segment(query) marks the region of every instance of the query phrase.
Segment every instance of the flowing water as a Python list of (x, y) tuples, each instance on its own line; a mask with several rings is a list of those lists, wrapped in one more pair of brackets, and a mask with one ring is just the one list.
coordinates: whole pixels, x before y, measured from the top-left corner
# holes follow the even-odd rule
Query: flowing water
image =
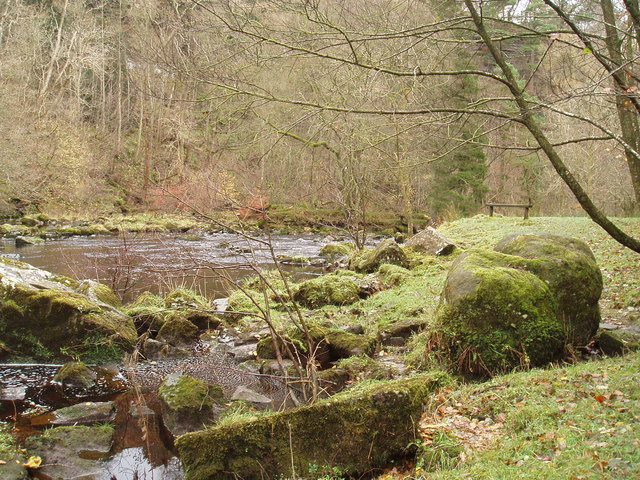
[[(256, 242), (235, 234), (220, 233), (198, 237), (184, 237), (156, 234), (147, 234), (119, 236), (73, 237), (50, 241), (44, 244), (16, 247), (11, 239), (0, 241), (0, 254), (10, 256), (56, 274), (82, 279), (94, 279), (111, 286), (126, 300), (130, 300), (143, 291), (164, 292), (183, 286), (196, 289), (209, 298), (226, 297), (232, 282), (253, 274), (256, 268), (274, 268), (274, 256), (285, 255), (292, 257), (304, 257), (317, 260), (320, 249), (326, 241), (320, 236), (311, 234), (294, 236), (276, 235), (269, 237), (258, 237)], [(298, 279), (323, 272), (321, 266), (303, 266), (282, 265), (283, 269), (290, 272)], [(268, 242), (273, 246), (273, 255), (269, 248)]]

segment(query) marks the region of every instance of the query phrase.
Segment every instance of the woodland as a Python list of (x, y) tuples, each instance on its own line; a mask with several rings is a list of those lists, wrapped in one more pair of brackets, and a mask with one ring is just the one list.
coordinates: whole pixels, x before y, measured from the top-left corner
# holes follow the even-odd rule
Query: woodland
[(443, 1), (407, 0), (344, 1), (6, 0), (0, 10), (0, 166), (0, 212), (5, 215), (37, 211), (53, 214), (78, 213), (95, 216), (112, 212), (198, 210), (206, 212), (235, 209), (267, 197), (270, 204), (331, 210), (347, 222), (358, 223), (383, 211), (411, 221), (418, 214), (436, 222), (481, 213), (486, 202), (532, 203), (537, 215), (596, 215), (627, 216), (637, 214), (640, 195), (637, 86), (638, 14), (637, 1)]

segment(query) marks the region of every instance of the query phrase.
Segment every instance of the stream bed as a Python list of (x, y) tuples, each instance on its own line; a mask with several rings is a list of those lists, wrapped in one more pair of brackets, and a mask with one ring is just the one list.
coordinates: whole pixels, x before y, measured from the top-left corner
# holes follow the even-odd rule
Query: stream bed
[[(195, 237), (178, 237), (167, 235), (150, 235), (75, 237), (49, 241), (43, 244), (18, 247), (9, 239), (0, 241), (0, 254), (15, 258), (56, 274), (79, 279), (94, 279), (110, 286), (129, 302), (142, 292), (162, 293), (178, 287), (193, 288), (211, 300), (226, 297), (233, 283), (253, 274), (255, 269), (273, 268), (278, 258), (284, 256), (291, 261), (280, 265), (295, 281), (321, 274), (325, 268), (318, 256), (321, 246), (335, 239), (308, 234), (293, 236), (281, 235), (250, 241), (238, 235), (222, 233)], [(46, 438), (45, 432), (48, 427), (61, 425), (52, 412), (70, 406), (112, 404), (115, 417), (109, 421), (115, 426), (108, 448), (87, 446), (76, 455), (55, 445), (50, 448), (47, 461), (54, 464), (30, 471), (31, 477), (46, 480), (60, 477), (55, 464), (65, 465), (64, 480), (183, 480), (185, 475), (173, 447), (173, 436), (163, 422), (160, 401), (150, 392), (133, 392), (121, 366), (90, 366), (96, 374), (95, 384), (89, 389), (75, 389), (61, 385), (53, 379), (61, 365), (7, 364), (0, 366), (0, 421), (11, 423), (14, 435), (32, 454), (33, 438)], [(207, 362), (219, 362), (213, 367), (233, 372), (230, 360), (207, 357)], [(233, 376), (241, 382), (258, 385), (258, 381), (237, 370)], [(194, 350), (194, 360), (202, 353)]]

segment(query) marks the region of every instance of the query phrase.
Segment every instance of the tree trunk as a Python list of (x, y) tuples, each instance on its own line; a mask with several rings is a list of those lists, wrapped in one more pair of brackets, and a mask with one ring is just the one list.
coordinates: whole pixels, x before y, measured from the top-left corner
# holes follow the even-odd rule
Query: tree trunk
[[(615, 81), (613, 86), (616, 90), (616, 107), (622, 134), (623, 141), (638, 153), (640, 144), (640, 130), (636, 113), (630, 106), (624, 91)], [(599, 0), (603, 14), (606, 35), (605, 40), (609, 56), (617, 68), (622, 68), (626, 63), (622, 53), (622, 41), (620, 40), (616, 26), (616, 18), (611, 0)], [(640, 159), (631, 151), (627, 149), (625, 154), (628, 165), (635, 194), (637, 204), (640, 205)], [(627, 76), (627, 89), (632, 88), (630, 77), (631, 76)]]

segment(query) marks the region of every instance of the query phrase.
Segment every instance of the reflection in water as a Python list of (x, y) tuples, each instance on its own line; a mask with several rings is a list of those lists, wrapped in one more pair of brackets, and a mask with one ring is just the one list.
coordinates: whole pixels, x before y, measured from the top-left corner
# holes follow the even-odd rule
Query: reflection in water
[(133, 479), (142, 480), (184, 480), (184, 473), (180, 461), (175, 457), (171, 458), (166, 465), (153, 466), (145, 455), (144, 449), (140, 447), (128, 448), (115, 455), (106, 465), (107, 474), (99, 480), (129, 480)]
[[(236, 234), (220, 233), (187, 240), (168, 235), (154, 234), (119, 236), (76, 237), (48, 241), (44, 244), (16, 248), (10, 239), (2, 240), (2, 253), (12, 255), (19, 254), (21, 260), (54, 273), (80, 279), (94, 279), (120, 290), (126, 300), (130, 300), (143, 291), (164, 292), (180, 286), (195, 288), (209, 298), (226, 297), (231, 282), (251, 275), (254, 268), (272, 268), (274, 264), (270, 250), (265, 243), (250, 241)], [(270, 238), (275, 255), (285, 254), (291, 256), (316, 257), (324, 241), (320, 236), (308, 234), (299, 236), (275, 235)], [(297, 275), (310, 275), (319, 273), (322, 269), (310, 267), (283, 267)]]

